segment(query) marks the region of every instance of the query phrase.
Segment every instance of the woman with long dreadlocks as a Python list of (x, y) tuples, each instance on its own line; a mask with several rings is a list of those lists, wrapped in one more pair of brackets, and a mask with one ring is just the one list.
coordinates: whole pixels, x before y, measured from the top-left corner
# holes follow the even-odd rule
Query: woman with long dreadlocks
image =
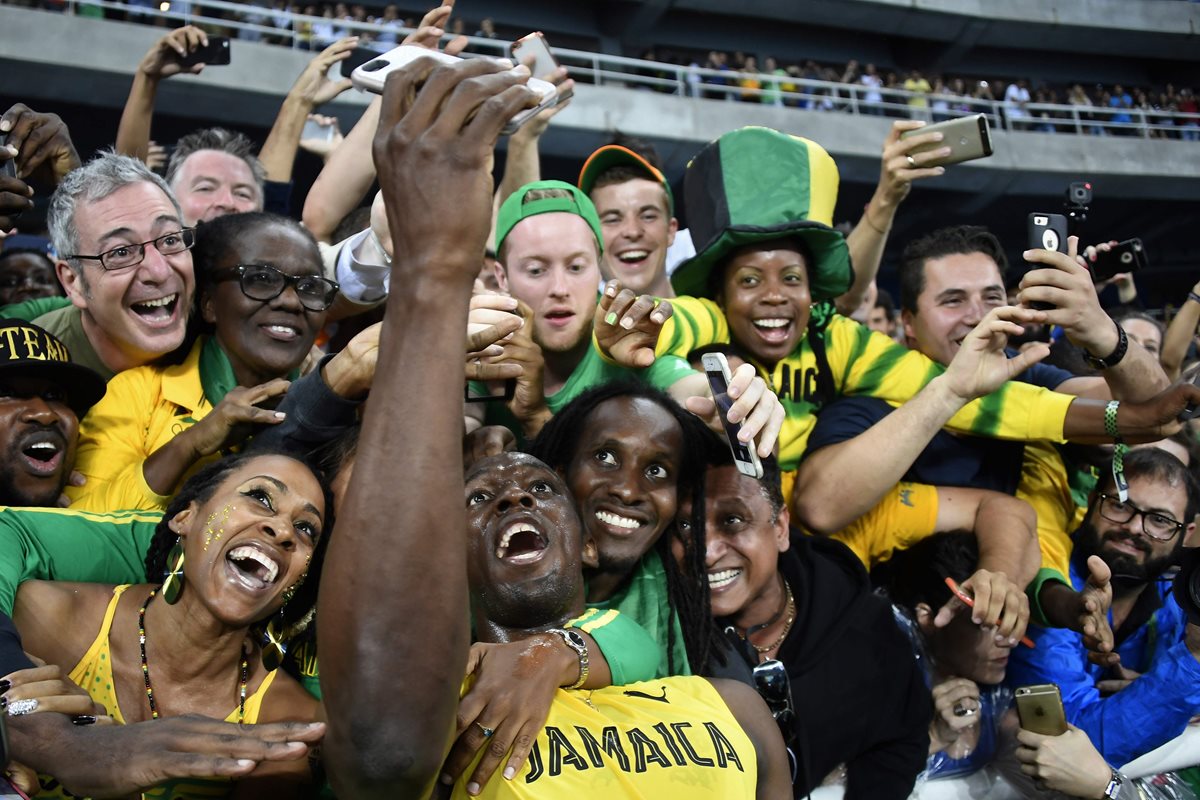
[[(327, 485), (309, 465), (288, 456), (255, 453), (230, 456), (207, 466), (186, 482), (160, 521), (146, 557), (146, 575), (166, 577), (162, 584), (124, 586), (27, 580), (18, 591), (14, 616), (27, 650), (50, 663), (70, 667), (70, 676), (121, 724), (192, 713), (239, 723), (315, 719), (320, 706), (293, 678), (279, 670), (285, 641), (295, 638), (311, 619), (332, 507)], [(182, 781), (158, 788), (149, 796), (181, 798), (229, 796), (284, 797), (295, 795), (312, 779), (307, 764), (301, 760), (264, 767), (235, 784), (219, 778)]]

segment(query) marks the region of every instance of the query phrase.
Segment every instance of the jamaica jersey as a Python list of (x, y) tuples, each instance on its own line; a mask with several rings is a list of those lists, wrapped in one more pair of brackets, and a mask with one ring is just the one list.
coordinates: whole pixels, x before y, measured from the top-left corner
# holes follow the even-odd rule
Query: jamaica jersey
[[(757, 784), (757, 758), (754, 747), (715, 688), (705, 678), (676, 677), (593, 690), (557, 690), (547, 722), (538, 735), (525, 767), (510, 781), (497, 772), (483, 788), (481, 798), (560, 798), (565, 797), (652, 798), (659, 800), (684, 797), (695, 800), (754, 797)], [(465, 787), (474, 769), (473, 763), (454, 786), (453, 798), (464, 800), (469, 797)]]
[[(927, 383), (945, 369), (919, 352), (908, 349), (850, 319), (832, 312), (827, 304), (815, 304), (811, 313), (823, 322), (820, 328), (833, 392), (837, 396), (866, 395), (884, 399), (896, 407), (915, 395)], [(946, 425), (953, 431), (1004, 439), (1061, 441), (1066, 410), (1074, 398), (1011, 380), (998, 391), (967, 404)], [(780, 470), (793, 471), (799, 466), (816, 414), (831, 397), (821, 397), (819, 361), (806, 335), (791, 354), (769, 370), (752, 360), (761, 375), (780, 398), (786, 414), (780, 437)], [(685, 357), (697, 347), (731, 342), (728, 325), (720, 308), (712, 300), (686, 297), (671, 299), (674, 312), (662, 329), (655, 353)], [(790, 493), (790, 486), (785, 486), (785, 497)]]

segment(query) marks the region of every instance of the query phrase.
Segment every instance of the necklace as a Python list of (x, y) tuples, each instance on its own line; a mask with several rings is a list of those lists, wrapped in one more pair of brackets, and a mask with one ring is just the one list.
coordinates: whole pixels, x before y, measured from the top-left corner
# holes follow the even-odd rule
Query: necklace
[[(157, 708), (148, 665), (146, 650), (146, 640), (145, 619), (146, 609), (158, 592), (157, 588), (152, 590), (138, 611), (138, 626), (141, 667), (143, 674), (146, 693), (153, 720), (158, 720), (160, 715)], [(238, 724), (244, 723), (248, 676), (248, 659), (243, 647), (240, 669), (240, 678), (238, 694)]]
[[(785, 607), (787, 614), (787, 618), (783, 630), (777, 639), (769, 645), (760, 645), (750, 642), (751, 646), (760, 654), (764, 654), (779, 647), (783, 643), (790, 631), (795, 619), (795, 605), (793, 596), (789, 584), (783, 579), (786, 595)], [(782, 614), (782, 609), (779, 615), (778, 613), (769, 625)]]

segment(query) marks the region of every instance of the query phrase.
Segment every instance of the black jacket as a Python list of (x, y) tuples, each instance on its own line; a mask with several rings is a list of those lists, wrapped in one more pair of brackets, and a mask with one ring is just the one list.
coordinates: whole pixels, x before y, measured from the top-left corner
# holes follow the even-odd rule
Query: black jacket
[(907, 798), (926, 762), (932, 703), (907, 639), (895, 624), (889, 603), (872, 593), (866, 571), (851, 551), (840, 542), (812, 537), (793, 531), (789, 550), (780, 555), (779, 568), (791, 588), (796, 605), (796, 620), (777, 657), (786, 665), (796, 710), (794, 749), (798, 764), (794, 794), (804, 796), (841, 763), (847, 766), (846, 800), (901, 800)]

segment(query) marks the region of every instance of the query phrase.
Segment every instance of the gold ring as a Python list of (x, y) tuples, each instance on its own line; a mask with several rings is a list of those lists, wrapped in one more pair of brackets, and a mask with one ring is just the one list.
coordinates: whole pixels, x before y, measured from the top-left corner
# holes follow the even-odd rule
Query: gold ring
[(911, 154), (906, 156), (907, 161), (910, 167), (915, 167), (917, 166), (914, 158)]
[(474, 724), (478, 726), (483, 734), (484, 738), (491, 738), (495, 733), (494, 729), (487, 727), (477, 721)]

